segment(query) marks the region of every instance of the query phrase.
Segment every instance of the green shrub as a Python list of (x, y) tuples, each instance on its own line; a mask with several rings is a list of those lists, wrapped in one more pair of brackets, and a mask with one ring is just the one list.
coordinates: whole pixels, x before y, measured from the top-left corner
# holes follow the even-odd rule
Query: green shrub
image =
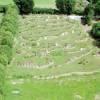
[(72, 14), (74, 11), (75, 4), (75, 0), (56, 0), (56, 6), (59, 10), (61, 13)]
[[(96, 17), (98, 15), (100, 15), (100, 1), (98, 1), (95, 5), (95, 13)], [(99, 19), (100, 19), (100, 18), (99, 17)]]
[(64, 4), (65, 6), (64, 1), (65, 0), (56, 0), (56, 6), (62, 14), (63, 13), (65, 12)]
[(8, 64), (8, 58), (6, 54), (0, 54), (0, 63), (5, 66)]
[(4, 90), (5, 78), (5, 66), (0, 63), (0, 94), (3, 95), (4, 94)]
[(75, 4), (74, 13), (79, 15), (83, 15), (84, 10), (88, 4), (88, 2), (83, 0), (75, 0)]
[(46, 8), (34, 8), (33, 10), (33, 14), (58, 14), (59, 13), (58, 10), (54, 9)]
[(17, 24), (18, 18), (18, 13), (17, 9), (15, 5), (11, 6), (13, 5), (9, 5), (5, 8), (6, 10), (6, 11), (4, 15), (3, 19), (1, 23), (0, 30), (0, 94), (4, 94), (4, 89), (5, 77), (5, 73), (7, 64), (9, 64), (12, 58), (12, 54), (13, 52), (12, 53), (13, 48), (12, 50), (14, 35), (16, 34), (18, 27), (18, 22)]
[(85, 19), (85, 23), (89, 25), (90, 25), (94, 16), (94, 7), (91, 3), (89, 4), (88, 5), (85, 9), (84, 13)]
[(12, 48), (11, 48), (7, 45), (0, 45), (0, 55), (6, 55), (8, 59), (8, 62), (9, 64), (12, 58)]
[(88, 0), (86, 1), (90, 2), (94, 4), (98, 2), (100, 0)]
[(94, 39), (99, 40), (100, 40), (100, 22), (99, 22), (95, 24), (94, 23), (92, 30), (91, 29), (91, 34), (90, 34)]
[(32, 0), (14, 0), (15, 3), (18, 7), (21, 14), (27, 14), (32, 13), (34, 5), (34, 1)]
[(12, 48), (13, 44), (13, 36), (11, 32), (9, 31), (0, 31), (0, 39), (1, 37), (0, 41), (0, 45), (7, 45)]

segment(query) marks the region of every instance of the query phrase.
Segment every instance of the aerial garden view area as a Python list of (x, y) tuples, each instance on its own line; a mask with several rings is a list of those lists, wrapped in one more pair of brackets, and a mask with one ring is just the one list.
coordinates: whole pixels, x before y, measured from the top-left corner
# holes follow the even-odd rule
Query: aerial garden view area
[(0, 0), (0, 100), (100, 100), (100, 0), (33, 0)]

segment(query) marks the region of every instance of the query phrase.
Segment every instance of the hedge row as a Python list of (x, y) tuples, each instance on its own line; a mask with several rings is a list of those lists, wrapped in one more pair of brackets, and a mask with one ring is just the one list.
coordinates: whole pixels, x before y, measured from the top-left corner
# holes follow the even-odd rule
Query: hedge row
[(34, 8), (32, 13), (35, 14), (59, 14), (60, 12), (58, 10), (49, 8)]
[(6, 9), (6, 13), (5, 11), (1, 24), (0, 29), (0, 93), (3, 94), (3, 90), (5, 79), (5, 73), (7, 64), (10, 63), (10, 62), (12, 58), (12, 50), (14, 37), (17, 31), (18, 27), (18, 22), (17, 24), (18, 18), (18, 11), (16, 6), (14, 5), (9, 5), (4, 9)]

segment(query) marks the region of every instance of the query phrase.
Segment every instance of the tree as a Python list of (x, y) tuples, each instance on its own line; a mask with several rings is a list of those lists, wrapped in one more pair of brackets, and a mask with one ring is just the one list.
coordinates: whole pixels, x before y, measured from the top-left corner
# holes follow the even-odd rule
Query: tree
[(27, 14), (32, 13), (34, 5), (34, 1), (32, 0), (14, 0), (14, 1), (18, 7), (21, 14)]
[(90, 35), (96, 40), (99, 40), (100, 42), (100, 22), (99, 22), (95, 24), (94, 24), (91, 31)]
[(75, 0), (56, 0), (56, 5), (59, 10), (61, 13), (65, 13), (69, 15), (70, 14), (72, 14), (75, 6)]
[(92, 3), (88, 4), (88, 5), (85, 9), (84, 11), (85, 23), (86, 24), (90, 25), (92, 20), (94, 16), (94, 5), (93, 7)]
[(100, 15), (100, 1), (98, 1), (95, 5), (95, 15)]

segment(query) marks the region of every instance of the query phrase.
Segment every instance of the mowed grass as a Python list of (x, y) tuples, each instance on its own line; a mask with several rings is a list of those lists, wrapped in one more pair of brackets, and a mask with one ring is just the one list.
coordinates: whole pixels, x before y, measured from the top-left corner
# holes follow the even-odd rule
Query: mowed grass
[[(36, 100), (100, 100), (100, 74), (95, 74), (95, 75), (79, 77), (81, 76), (75, 76), (64, 78), (57, 79), (53, 80), (41, 80), (25, 79), (14, 79), (9, 81), (8, 83), (7, 94), (5, 100)], [(15, 82), (18, 84), (13, 84)]]
[(23, 20), (20, 16), (20, 31), (17, 37), (16, 37), (14, 46), (15, 48), (15, 53), (14, 58), (12, 62), (9, 66), (11, 76), (21, 77), (25, 77), (29, 76), (32, 77), (37, 75), (38, 76), (49, 76), (56, 75), (73, 72), (85, 72), (96, 71), (100, 71), (100, 66), (99, 68), (100, 62), (99, 63), (100, 59), (98, 52), (100, 50), (93, 45), (93, 41), (86, 32), (84, 25), (83, 27), (79, 21), (77, 21), (68, 19), (66, 16), (52, 15), (29, 15), (31, 16), (26, 16)]
[(0, 6), (11, 4), (13, 4), (13, 0), (0, 0)]
[(55, 0), (34, 0), (35, 4), (35, 7), (44, 8), (55, 8)]
[[(7, 77), (8, 77), (7, 83), (6, 100), (12, 100), (10, 99), (17, 100), (99, 100), (100, 98), (100, 72), (99, 74), (100, 69), (99, 64), (100, 66), (100, 58), (98, 53), (99, 49), (93, 45), (93, 40), (91, 39), (86, 31), (86, 27), (82, 25), (81, 25), (80, 21), (77, 21), (69, 19), (64, 15), (58, 16), (60, 15), (29, 15), (22, 18), (20, 15), (19, 20), (19, 33), (16, 37), (14, 43), (14, 55), (13, 59), (11, 63), (8, 67), (8, 73)], [(64, 74), (69, 74), (74, 72), (76, 72), (77, 73), (75, 74), (64, 76)], [(81, 72), (87, 72), (87, 74), (82, 74)], [(91, 73), (92, 71), (93, 73), (89, 75), (88, 73)], [(80, 73), (81, 74), (77, 74), (79, 71)]]

